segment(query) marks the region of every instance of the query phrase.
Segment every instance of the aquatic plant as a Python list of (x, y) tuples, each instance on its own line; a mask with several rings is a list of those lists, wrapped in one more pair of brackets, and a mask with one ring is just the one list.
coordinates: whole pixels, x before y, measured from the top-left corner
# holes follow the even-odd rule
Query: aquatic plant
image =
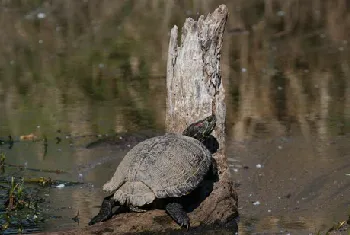
[(0, 223), (1, 225), (0, 230), (5, 232), (16, 230), (18, 234), (24, 232), (26, 228), (31, 228), (35, 227), (40, 222), (44, 220), (40, 207), (38, 207), (38, 203), (44, 202), (42, 199), (35, 195), (31, 195), (24, 185), (24, 179), (22, 178), (17, 179), (12, 176), (8, 183), (8, 189), (7, 198), (4, 203), (4, 212), (0, 216)]
[(5, 170), (5, 158), (6, 160), (5, 154), (1, 153), (0, 156), (0, 173), (3, 174)]

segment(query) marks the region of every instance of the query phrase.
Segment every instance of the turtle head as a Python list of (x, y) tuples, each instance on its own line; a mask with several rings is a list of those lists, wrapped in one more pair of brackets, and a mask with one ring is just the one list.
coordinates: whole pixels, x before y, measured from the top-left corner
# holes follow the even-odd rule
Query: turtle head
[(205, 118), (204, 119), (192, 124), (185, 129), (182, 134), (196, 139), (202, 142), (208, 137), (209, 137), (211, 133), (214, 129), (216, 125), (216, 117), (214, 114)]

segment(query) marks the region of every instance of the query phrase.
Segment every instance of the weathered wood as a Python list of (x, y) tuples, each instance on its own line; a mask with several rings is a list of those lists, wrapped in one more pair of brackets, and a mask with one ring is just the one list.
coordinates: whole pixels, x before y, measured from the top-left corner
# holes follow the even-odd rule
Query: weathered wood
[[(227, 6), (222, 5), (205, 18), (201, 16), (197, 22), (192, 19), (187, 19), (182, 30), (181, 45), (178, 47), (178, 29), (175, 25), (171, 32), (168, 56), (167, 75), (167, 85), (168, 93), (166, 119), (166, 127), (169, 132), (181, 133), (189, 124), (215, 113), (217, 118), (217, 124), (214, 134), (219, 143), (219, 149), (214, 155), (218, 165), (219, 181), (214, 184), (212, 193), (189, 215), (191, 222), (191, 227), (196, 227), (202, 224), (213, 224), (218, 222), (224, 224), (232, 221), (237, 215), (237, 197), (233, 188), (225, 154), (225, 117), (226, 113), (224, 100), (225, 94), (220, 75), (220, 53), (222, 45), (224, 29), (228, 14)], [(119, 234), (145, 231), (158, 233), (173, 230), (181, 229), (163, 210), (151, 210), (144, 213), (128, 213), (116, 215), (111, 220), (81, 229), (71, 230), (66, 232), (50, 233), (53, 234)]]
[(197, 22), (190, 18), (186, 20), (182, 32), (180, 45), (178, 45), (178, 29), (175, 25), (171, 31), (168, 56), (167, 73), (167, 87), (168, 93), (167, 100), (166, 127), (168, 132), (181, 133), (189, 124), (194, 122), (214, 113), (217, 118), (217, 127), (215, 128), (214, 135), (218, 141), (220, 146), (218, 150), (214, 155), (218, 165), (219, 175), (220, 180), (214, 186), (214, 190), (210, 195), (190, 216), (192, 220), (203, 222), (208, 224), (216, 222), (221, 222), (225, 223), (237, 215), (237, 198), (231, 184), (231, 180), (225, 153), (225, 119), (226, 113), (225, 100), (225, 93), (221, 79), (220, 70), (220, 60), (224, 29), (227, 20), (228, 12), (226, 6), (222, 5), (217, 8), (213, 14), (209, 14), (205, 19), (202, 15)]

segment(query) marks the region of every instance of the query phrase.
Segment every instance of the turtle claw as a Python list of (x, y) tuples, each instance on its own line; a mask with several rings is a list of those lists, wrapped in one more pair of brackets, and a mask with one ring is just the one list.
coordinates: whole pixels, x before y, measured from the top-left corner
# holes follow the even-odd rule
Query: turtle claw
[(187, 224), (186, 222), (181, 224), (181, 227), (186, 228), (186, 230), (189, 230), (190, 226), (189, 220)]
[(187, 214), (180, 203), (170, 203), (168, 204), (167, 204), (165, 209), (168, 214), (172, 217), (172, 219), (182, 227), (186, 228), (188, 230), (190, 226), (190, 220)]
[(105, 216), (102, 216), (99, 214), (97, 215), (91, 219), (91, 220), (88, 224), (88, 225), (92, 225), (96, 223), (105, 221), (109, 218)]

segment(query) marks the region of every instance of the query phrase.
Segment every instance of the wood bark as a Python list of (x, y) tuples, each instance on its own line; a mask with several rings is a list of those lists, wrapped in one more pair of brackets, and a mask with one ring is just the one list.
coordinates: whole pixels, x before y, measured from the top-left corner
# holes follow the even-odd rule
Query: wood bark
[(225, 152), (225, 118), (226, 114), (225, 97), (225, 92), (221, 78), (220, 61), (224, 30), (228, 15), (227, 6), (221, 5), (214, 12), (206, 17), (201, 16), (197, 22), (190, 18), (186, 19), (182, 32), (180, 45), (178, 45), (178, 29), (175, 25), (171, 31), (168, 55), (167, 74), (167, 99), (166, 128), (168, 132), (181, 133), (189, 124), (201, 119), (212, 114), (216, 114), (217, 120), (217, 125), (214, 131), (214, 135), (219, 143), (219, 150), (213, 155), (217, 163), (220, 180), (214, 184), (214, 189), (211, 193), (190, 216), (192, 221), (198, 221), (202, 223), (209, 224), (216, 222), (220, 222), (225, 223), (237, 216), (237, 198), (232, 185)]
[[(168, 132), (181, 133), (190, 124), (212, 114), (216, 114), (217, 120), (217, 125), (214, 131), (214, 135), (219, 143), (219, 149), (214, 155), (218, 167), (219, 179), (213, 186), (213, 190), (210, 194), (194, 211), (189, 214), (192, 228), (203, 227), (198, 225), (209, 225), (234, 223), (234, 219), (237, 215), (237, 197), (232, 184), (225, 153), (225, 117), (226, 113), (224, 100), (225, 94), (220, 75), (220, 57), (224, 30), (228, 14), (227, 6), (221, 5), (214, 12), (206, 17), (202, 16), (196, 21), (190, 18), (187, 19), (182, 30), (181, 45), (178, 45), (178, 29), (175, 25), (171, 32), (168, 56), (167, 73), (167, 86), (168, 92), (166, 118), (166, 128)], [(111, 220), (81, 229), (72, 230), (65, 232), (59, 232), (50, 234), (116, 234), (146, 232), (153, 232), (157, 233), (178, 230), (179, 234), (185, 232), (162, 210), (151, 210), (144, 213), (127, 213), (114, 216)]]

